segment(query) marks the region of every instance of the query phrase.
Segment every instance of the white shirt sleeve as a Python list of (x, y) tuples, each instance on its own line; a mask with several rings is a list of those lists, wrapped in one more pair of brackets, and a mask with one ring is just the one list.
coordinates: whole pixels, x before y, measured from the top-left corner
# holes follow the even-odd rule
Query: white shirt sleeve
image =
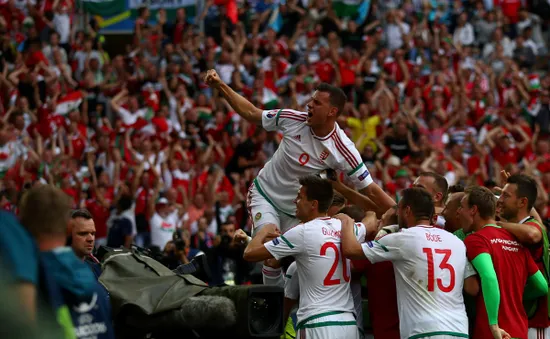
[(282, 235), (264, 244), (267, 250), (272, 254), (275, 259), (279, 260), (282, 258), (289, 256), (297, 255), (303, 252), (305, 247), (304, 234), (305, 229), (304, 225), (299, 225), (289, 230)]
[(345, 137), (342, 132), (333, 138), (334, 142), (332, 152), (336, 158), (334, 159), (337, 163), (337, 169), (344, 172), (356, 189), (360, 190), (365, 188), (374, 182), (371, 175), (363, 161), (359, 152), (356, 148), (354, 143), (346, 136)]
[(296, 271), (296, 262), (293, 262), (288, 268), (285, 275), (284, 292), (284, 296), (289, 299), (295, 300), (299, 299), (299, 280), (298, 275)]
[(275, 269), (265, 265), (263, 265), (262, 272), (263, 279), (263, 283), (264, 285), (275, 286), (284, 287), (285, 282), (284, 279), (281, 268), (277, 269)]
[(307, 117), (307, 113), (293, 110), (283, 109), (276, 110), (267, 110), (262, 112), (262, 127), (268, 131), (272, 131), (281, 130), (284, 134), (290, 127), (305, 124)]
[(358, 242), (362, 243), (365, 241), (366, 235), (366, 228), (364, 224), (362, 223), (355, 223), (354, 226), (354, 233), (358, 241)]
[(472, 264), (468, 261), (467, 260), (466, 265), (464, 272), (464, 279), (466, 279), (472, 276), (477, 275), (477, 273), (475, 269)]
[(402, 247), (404, 243), (403, 238), (404, 232), (399, 232), (401, 233), (389, 234), (375, 241), (370, 241), (362, 244), (362, 248), (365, 255), (368, 260), (372, 263), (387, 261), (395, 261), (400, 259), (403, 257), (402, 252)]

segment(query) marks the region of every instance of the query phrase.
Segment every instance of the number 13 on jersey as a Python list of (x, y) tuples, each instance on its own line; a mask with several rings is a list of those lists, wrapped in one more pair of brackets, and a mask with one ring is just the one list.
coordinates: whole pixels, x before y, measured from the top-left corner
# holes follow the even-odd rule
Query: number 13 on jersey
[[(429, 292), (433, 292), (435, 288), (435, 284), (437, 284), (437, 288), (442, 292), (447, 293), (452, 291), (455, 286), (456, 276), (454, 267), (448, 262), (452, 253), (450, 249), (441, 249), (423, 248), (423, 253), (427, 256), (428, 285), (427, 287)], [(435, 273), (434, 260), (438, 260), (439, 264), (438, 266), (439, 270), (444, 270), (449, 272), (450, 279), (449, 284), (445, 287), (443, 280), (440, 278), (435, 279)]]

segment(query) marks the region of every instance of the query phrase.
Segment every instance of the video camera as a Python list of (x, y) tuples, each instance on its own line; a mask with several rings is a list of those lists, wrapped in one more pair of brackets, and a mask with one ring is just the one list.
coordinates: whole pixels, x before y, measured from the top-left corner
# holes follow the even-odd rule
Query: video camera
[(101, 257), (103, 272), (99, 279), (108, 291), (110, 295), (117, 338), (154, 338), (158, 339), (179, 337), (192, 338), (233, 338), (237, 339), (258, 338), (278, 338), (283, 332), (284, 326), (282, 317), (284, 293), (281, 287), (259, 285), (210, 287), (202, 281), (189, 274), (181, 274), (171, 271), (139, 248), (127, 249), (114, 249), (103, 247), (97, 253)]

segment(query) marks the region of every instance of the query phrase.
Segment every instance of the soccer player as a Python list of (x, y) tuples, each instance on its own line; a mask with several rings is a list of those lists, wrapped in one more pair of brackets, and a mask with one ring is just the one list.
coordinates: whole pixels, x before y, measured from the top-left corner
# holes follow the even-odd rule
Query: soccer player
[(461, 200), (464, 195), (464, 187), (460, 185), (452, 185), (449, 189), (447, 200), (444, 208), (441, 214), (445, 221), (445, 229), (459, 237), (462, 240), (464, 240), (465, 236), (462, 230), (463, 226), (459, 217), (458, 216), (458, 211), (460, 207)]
[[(284, 257), (294, 256), (298, 275), (300, 300), (297, 316), (298, 320), (297, 329), (300, 333), (301, 338), (354, 339), (360, 337), (354, 312), (354, 307), (350, 285), (350, 262), (341, 255), (340, 241), (341, 221), (326, 216), (333, 197), (333, 190), (330, 182), (315, 175), (309, 175), (298, 180), (301, 186), (295, 200), (297, 216), (303, 223), (296, 226), (271, 241), (265, 242), (276, 230), (275, 225), (263, 226), (245, 249), (244, 258), (249, 261), (260, 261), (272, 258), (279, 260)], [(365, 227), (358, 227), (354, 224), (353, 226), (357, 240), (365, 237)]]
[[(497, 203), (500, 208), (500, 216), (507, 221), (497, 223), (516, 237), (520, 243), (528, 248), (538, 268), (548, 280), (549, 267), (549, 243), (547, 233), (543, 227), (530, 213), (535, 203), (537, 196), (537, 185), (535, 181), (527, 175), (518, 174), (507, 177), (507, 183), (504, 187)], [(550, 328), (548, 304), (548, 298), (544, 296), (525, 304), (528, 318), (528, 339), (537, 339), (550, 338)]]
[(532, 299), (547, 293), (548, 289), (547, 282), (531, 257), (527, 249), (521, 245), (511, 233), (500, 227), (495, 223), (496, 198), (490, 190), (484, 187), (469, 187), (461, 201), (460, 216), (465, 222), (464, 233), (475, 232), (465, 237), (468, 258), (476, 269), (481, 281), (481, 295), (477, 300), (476, 323), (472, 339), (503, 338), (527, 338), (528, 328), (527, 316), (522, 303), (523, 299)]
[(418, 187), (423, 188), (429, 192), (432, 196), (434, 202), (435, 210), (434, 218), (432, 225), (442, 228), (445, 228), (445, 220), (441, 214), (444, 208), (444, 205), (447, 198), (448, 183), (446, 178), (434, 172), (421, 172), (413, 184), (413, 187)]
[(402, 191), (402, 197), (398, 205), (398, 222), (402, 230), (397, 233), (389, 234), (376, 241), (360, 244), (353, 235), (353, 224), (348, 221), (343, 221), (342, 232), (342, 249), (345, 257), (355, 259), (367, 258), (371, 263), (391, 261), (394, 267), (399, 305), (400, 333), (402, 339), (417, 338), (468, 338), (468, 322), (464, 306), (462, 292), (467, 278), (467, 286), (475, 284), (472, 270), (467, 270), (466, 250), (463, 242), (447, 231), (430, 225), (434, 210), (433, 200), (430, 193), (421, 188), (409, 188)]
[(300, 223), (295, 215), (296, 207), (293, 202), (299, 187), (298, 178), (310, 174), (318, 173), (327, 169), (335, 169), (345, 173), (356, 188), (369, 198), (371, 210), (379, 210), (381, 214), (395, 203), (373, 180), (353, 142), (349, 139), (336, 122), (337, 117), (342, 114), (347, 98), (342, 90), (327, 84), (320, 84), (307, 105), (307, 113), (287, 109), (269, 110), (263, 111), (238, 94), (222, 81), (215, 70), (209, 70), (204, 81), (211, 87), (218, 90), (236, 112), (247, 121), (260, 125), (268, 131), (281, 130), (284, 136), (278, 149), (253, 182), (248, 197), (248, 206), (250, 210), (255, 232), (265, 225), (274, 225), (283, 232)]

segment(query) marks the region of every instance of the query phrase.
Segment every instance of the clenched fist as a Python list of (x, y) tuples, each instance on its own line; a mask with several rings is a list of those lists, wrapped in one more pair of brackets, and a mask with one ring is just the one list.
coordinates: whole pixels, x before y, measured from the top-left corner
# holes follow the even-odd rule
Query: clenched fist
[(238, 244), (247, 244), (249, 241), (249, 236), (241, 229), (239, 229), (235, 232), (233, 241)]
[(211, 69), (209, 70), (208, 70), (206, 75), (205, 78), (205, 82), (209, 87), (214, 88), (218, 88), (223, 82), (217, 73), (215, 69)]

